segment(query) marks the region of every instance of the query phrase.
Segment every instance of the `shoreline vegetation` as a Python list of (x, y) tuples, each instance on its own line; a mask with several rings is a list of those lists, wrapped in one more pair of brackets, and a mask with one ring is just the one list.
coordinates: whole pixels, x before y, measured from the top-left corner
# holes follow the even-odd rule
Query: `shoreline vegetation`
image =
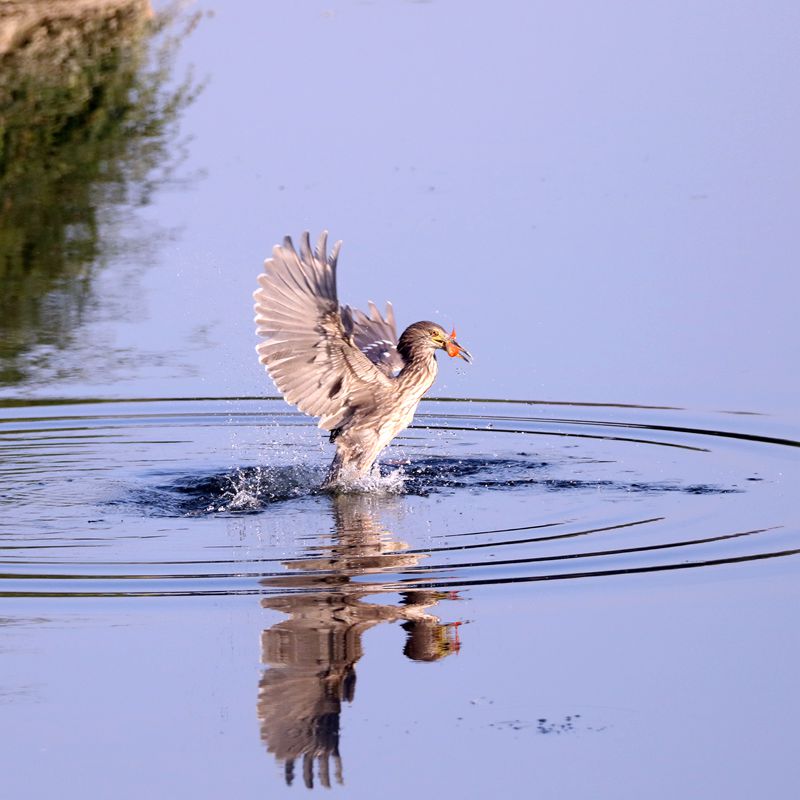
[(73, 343), (74, 333), (93, 302), (92, 284), (114, 251), (114, 223), (122, 209), (145, 206), (156, 187), (167, 180), (175, 168), (175, 156), (168, 146), (176, 138), (179, 114), (199, 91), (190, 75), (176, 82), (171, 78), (178, 44), (194, 27), (200, 15), (185, 15), (179, 5), (155, 14), (149, 0), (0, 0), (0, 286), (0, 386), (45, 379), (58, 368), (56, 356)]

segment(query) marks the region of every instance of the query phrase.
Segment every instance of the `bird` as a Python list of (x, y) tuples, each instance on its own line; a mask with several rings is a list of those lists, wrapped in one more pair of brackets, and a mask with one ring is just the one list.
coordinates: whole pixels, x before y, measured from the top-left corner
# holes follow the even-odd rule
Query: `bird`
[(259, 288), (253, 293), (257, 335), (265, 339), (256, 346), (258, 357), (286, 401), (307, 415), (319, 418), (318, 426), (330, 434), (329, 440), (337, 445), (335, 455), (321, 487), (333, 491), (354, 486), (358, 481), (376, 474), (376, 460), (397, 434), (411, 424), (419, 402), (433, 384), (438, 371), (436, 355), (440, 349), (471, 364), (472, 354), (457, 342), (455, 329), (449, 335), (441, 325), (430, 321), (414, 322), (398, 338), (392, 303), (387, 303), (385, 317), (370, 300), (369, 314), (339, 303), (336, 276), (341, 240), (327, 252), (328, 231), (323, 231), (313, 251), (308, 231), (301, 235), (299, 253), (288, 235), (275, 247), (258, 278)]

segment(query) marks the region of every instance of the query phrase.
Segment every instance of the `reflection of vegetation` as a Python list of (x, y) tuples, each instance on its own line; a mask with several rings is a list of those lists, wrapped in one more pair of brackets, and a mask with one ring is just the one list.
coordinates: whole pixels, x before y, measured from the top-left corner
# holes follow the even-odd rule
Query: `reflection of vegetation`
[[(336, 531), (334, 543), (316, 557), (286, 563), (295, 571), (291, 574), (262, 579), (263, 586), (281, 593), (262, 599), (262, 606), (285, 613), (288, 617), (262, 633), (262, 660), (269, 665), (260, 682), (257, 708), (262, 739), (270, 752), (284, 764), (286, 783), (293, 783), (296, 761), (302, 760), (303, 781), (308, 788), (313, 788), (315, 761), (322, 786), (331, 786), (330, 763), (332, 758), (336, 781), (343, 782), (339, 745), (341, 702), (354, 700), (356, 678), (355, 665), (362, 655), (362, 634), (383, 622), (400, 622), (408, 635), (403, 653), (414, 661), (434, 662), (459, 650), (458, 624), (444, 624), (427, 610), (445, 598), (453, 599), (456, 594), (425, 590), (400, 590), (401, 585), (388, 583), (381, 573), (394, 573), (415, 566), (425, 555), (405, 552), (407, 546), (388, 535), (377, 520), (374, 496), (353, 494), (332, 497)], [(367, 596), (398, 590), (402, 599), (398, 605), (367, 602)], [(375, 580), (364, 579), (374, 574)]]
[(176, 34), (177, 11), (154, 15), (147, 0), (94, 0), (77, 3), (64, 0), (11, 0), (0, 7), (0, 287), (0, 385), (25, 381), (47, 351), (64, 348), (90, 300), (92, 281), (110, 250), (98, 232), (115, 207), (147, 204), (152, 190), (173, 169), (166, 157), (167, 144), (175, 134), (178, 114), (195, 95), (191, 78), (176, 86), (166, 88), (178, 43), (196, 21), (195, 16)]

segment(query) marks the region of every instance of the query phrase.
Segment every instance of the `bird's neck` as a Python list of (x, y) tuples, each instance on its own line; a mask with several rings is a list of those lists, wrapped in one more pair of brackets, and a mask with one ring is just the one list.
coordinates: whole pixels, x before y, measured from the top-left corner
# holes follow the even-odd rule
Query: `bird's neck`
[(408, 361), (397, 377), (402, 391), (407, 391), (421, 397), (432, 386), (438, 371), (438, 367), (434, 352), (428, 351), (421, 353), (415, 353)]

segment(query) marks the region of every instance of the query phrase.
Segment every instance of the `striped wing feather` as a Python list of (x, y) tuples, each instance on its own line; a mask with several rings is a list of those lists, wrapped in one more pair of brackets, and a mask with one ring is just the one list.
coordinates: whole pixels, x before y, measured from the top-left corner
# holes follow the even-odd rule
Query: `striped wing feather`
[(289, 237), (274, 248), (272, 258), (265, 260), (264, 271), (258, 278), (260, 288), (254, 293), (257, 333), (266, 339), (257, 346), (260, 359), (285, 399), (308, 415), (320, 417), (319, 427), (331, 431), (349, 418), (357, 407), (369, 401), (376, 402), (379, 395), (392, 387), (391, 379), (359, 350), (350, 331), (346, 330), (337, 297), (336, 266), (340, 244), (336, 243), (328, 256), (327, 252), (327, 231), (321, 235), (315, 253), (311, 249), (308, 232), (302, 238), (299, 255)]
[(341, 309), (345, 330), (351, 331), (356, 346), (385, 374), (393, 376), (403, 369), (405, 364), (397, 349), (398, 338), (392, 304), (387, 301), (386, 316), (385, 320), (373, 302), (369, 300), (370, 316), (359, 310), (344, 305)]

